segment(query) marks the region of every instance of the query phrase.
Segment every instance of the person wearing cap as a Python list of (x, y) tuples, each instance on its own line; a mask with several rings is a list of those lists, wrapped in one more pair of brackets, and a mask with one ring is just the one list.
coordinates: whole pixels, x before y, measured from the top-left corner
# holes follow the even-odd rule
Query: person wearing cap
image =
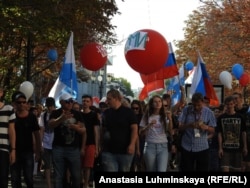
[(54, 188), (62, 188), (65, 177), (66, 168), (68, 167), (71, 175), (72, 181), (72, 187), (80, 187), (81, 181), (81, 170), (80, 147), (80, 143), (81, 135), (85, 135), (86, 131), (83, 118), (80, 112), (72, 109), (73, 101), (71, 94), (65, 93), (59, 97), (59, 101), (62, 106), (58, 109), (54, 110), (50, 115), (49, 126), (54, 129), (54, 138), (52, 146), (52, 150), (54, 173), (55, 173)]
[(42, 159), (44, 167), (46, 183), (47, 183), (47, 187), (50, 188), (52, 187), (51, 177), (52, 161), (52, 145), (54, 136), (54, 132), (52, 128), (48, 126), (49, 117), (52, 111), (53, 111), (57, 108), (55, 106), (55, 102), (54, 98), (50, 97), (47, 97), (45, 103), (46, 109), (45, 111), (41, 113), (41, 117), (39, 118), (40, 132), (42, 143), (42, 149), (41, 147), (42, 155)]
[(15, 162), (16, 158), (16, 150), (15, 152), (16, 144), (16, 143), (15, 122), (14, 124), (16, 116), (15, 115), (14, 108), (10, 105), (5, 104), (3, 100), (4, 100), (4, 91), (1, 87), (0, 90), (0, 122), (1, 126), (0, 133), (0, 181), (0, 187), (3, 188), (7, 188), (8, 186), (9, 165), (11, 165)]
[[(34, 162), (37, 161), (41, 160), (40, 159), (41, 142), (39, 130), (40, 130), (37, 118), (33, 113), (29, 112), (27, 105), (27, 100), (25, 95), (21, 92), (17, 92), (12, 95), (13, 104), (16, 110), (15, 112), (16, 118), (15, 124), (16, 138), (16, 162), (10, 166), (11, 177), (11, 181), (12, 187), (21, 187), (22, 181), (22, 173), (27, 187), (32, 188), (34, 187), (33, 172), (34, 166)], [(33, 144), (33, 134), (35, 139), (34, 140), (36, 145), (34, 151)], [(34, 161), (34, 154), (35, 152), (35, 161)]]

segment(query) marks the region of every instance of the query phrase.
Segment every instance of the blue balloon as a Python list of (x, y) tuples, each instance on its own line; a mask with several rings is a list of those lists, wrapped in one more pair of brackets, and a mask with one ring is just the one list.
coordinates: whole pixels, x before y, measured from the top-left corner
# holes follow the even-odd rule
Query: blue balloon
[(194, 66), (193, 62), (189, 61), (188, 60), (185, 64), (185, 68), (187, 71), (191, 71), (194, 67)]
[(52, 61), (56, 61), (58, 57), (57, 51), (54, 49), (50, 49), (48, 52), (47, 57)]
[(242, 65), (238, 64), (234, 64), (232, 68), (232, 73), (235, 77), (235, 78), (239, 80), (243, 73), (244, 73), (244, 69)]

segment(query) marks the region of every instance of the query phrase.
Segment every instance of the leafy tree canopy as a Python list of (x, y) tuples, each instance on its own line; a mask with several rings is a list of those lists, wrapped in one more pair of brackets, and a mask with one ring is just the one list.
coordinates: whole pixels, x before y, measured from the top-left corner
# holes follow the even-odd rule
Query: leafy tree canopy
[[(8, 96), (27, 78), (27, 66), (31, 68), (30, 79), (36, 83), (36, 87), (40, 88), (40, 91), (36, 91), (37, 97), (46, 96), (45, 94), (51, 86), (57, 76), (60, 69), (60, 63), (64, 55), (71, 30), (74, 34), (74, 45), (76, 57), (78, 59), (80, 49), (83, 45), (89, 42), (97, 42), (103, 44), (104, 46), (116, 43), (116, 36), (114, 33), (115, 26), (111, 24), (111, 20), (114, 15), (119, 14), (118, 9), (114, 0), (92, 0), (90, 1), (84, 0), (3, 0), (0, 3), (0, 80), (0, 86), (5, 87)], [(57, 50), (59, 58), (57, 62), (50, 62), (47, 57), (47, 51), (53, 47)]]
[(179, 41), (174, 41), (178, 49), (176, 52), (177, 61), (179, 65), (188, 61), (189, 60), (196, 64), (197, 60), (197, 50), (200, 52), (205, 63), (213, 84), (220, 84), (219, 75), (223, 70), (231, 71), (232, 66), (237, 63), (243, 64), (245, 71), (249, 71), (250, 47), (250, 6), (250, 1), (232, 0), (199, 0), (203, 3), (198, 10), (194, 10), (192, 14), (190, 14), (188, 20), (186, 20), (186, 26), (184, 29), (184, 39)]

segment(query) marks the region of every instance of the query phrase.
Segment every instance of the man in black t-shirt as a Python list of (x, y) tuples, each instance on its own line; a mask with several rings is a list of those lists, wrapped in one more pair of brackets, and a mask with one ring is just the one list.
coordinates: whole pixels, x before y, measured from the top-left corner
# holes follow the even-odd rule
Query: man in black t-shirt
[(109, 108), (104, 111), (103, 115), (103, 119), (102, 154), (102, 167), (104, 171), (115, 172), (119, 171), (126, 172), (130, 171), (131, 165), (135, 151), (136, 142), (138, 135), (138, 130), (137, 119), (134, 113), (131, 108), (123, 106), (121, 100), (122, 102), (122, 97), (119, 91), (114, 89), (110, 89), (107, 94), (107, 103)]
[(246, 124), (245, 119), (242, 115), (242, 114), (236, 112), (235, 109), (235, 104), (234, 97), (232, 96), (228, 96), (227, 98), (226, 96), (224, 103), (226, 108), (225, 113), (221, 114), (217, 119), (218, 140), (219, 148), (219, 156), (221, 159), (221, 169), (223, 172), (236, 171), (241, 171), (242, 153), (244, 157), (247, 153), (246, 134)]
[[(12, 187), (22, 187), (21, 184), (22, 183), (21, 178), (23, 172), (24, 179), (27, 187), (33, 188), (34, 186), (33, 176), (34, 164), (34, 152), (35, 154), (35, 161), (39, 161), (40, 159), (41, 142), (37, 117), (33, 113), (29, 112), (27, 104), (26, 96), (21, 92), (17, 92), (12, 95), (13, 104), (16, 110), (15, 112), (16, 116), (15, 126), (16, 136), (16, 162), (10, 166), (11, 176), (11, 181)], [(34, 134), (34, 140), (32, 139)]]
[(242, 170), (244, 172), (250, 171), (250, 108), (248, 104), (244, 104), (244, 98), (242, 94), (237, 92), (234, 92), (233, 95), (235, 103), (235, 111), (241, 114), (242, 114), (246, 121), (246, 135), (248, 151), (247, 155), (243, 156), (242, 163), (241, 171)]
[(80, 171), (81, 173), (80, 150), (80, 141), (81, 135), (85, 134), (86, 129), (85, 128), (83, 119), (81, 113), (72, 109), (73, 100), (71, 95), (65, 93), (60, 96), (59, 100), (62, 108), (55, 110), (51, 113), (49, 122), (49, 126), (54, 129), (54, 138), (52, 148), (53, 163), (55, 174), (55, 181), (54, 188), (63, 188), (63, 181), (66, 168), (68, 165), (72, 180), (72, 187), (80, 187), (81, 180)]

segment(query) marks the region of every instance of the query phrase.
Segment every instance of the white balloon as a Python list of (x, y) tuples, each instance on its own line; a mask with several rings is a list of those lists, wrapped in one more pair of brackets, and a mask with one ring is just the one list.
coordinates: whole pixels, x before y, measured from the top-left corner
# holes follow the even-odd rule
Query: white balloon
[(25, 81), (20, 85), (19, 90), (20, 91), (25, 94), (27, 100), (30, 100), (28, 99), (32, 96), (34, 89), (33, 85), (32, 83), (28, 81)]
[(229, 89), (232, 89), (232, 77), (231, 73), (230, 73), (227, 71), (222, 71), (219, 76), (219, 79), (222, 84)]

